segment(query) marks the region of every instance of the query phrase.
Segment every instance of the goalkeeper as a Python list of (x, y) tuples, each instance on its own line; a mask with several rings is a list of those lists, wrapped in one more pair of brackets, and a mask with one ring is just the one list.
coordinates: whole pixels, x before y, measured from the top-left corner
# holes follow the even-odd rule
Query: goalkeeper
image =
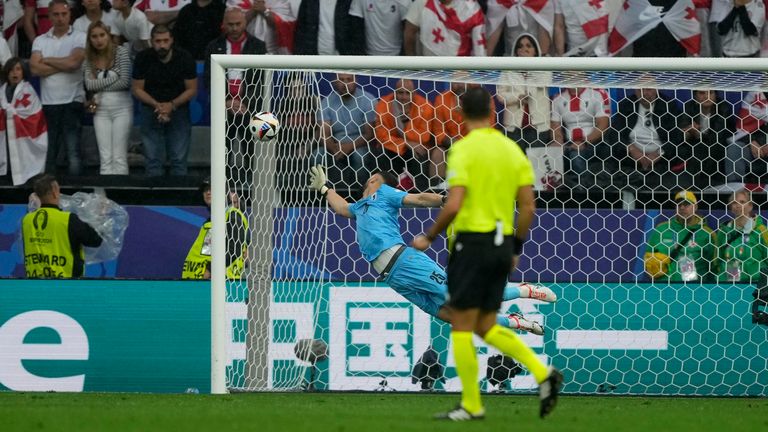
[[(444, 201), (443, 195), (431, 193), (409, 193), (396, 189), (397, 179), (393, 174), (386, 172), (376, 172), (367, 180), (361, 201), (350, 204), (326, 184), (326, 173), (321, 165), (310, 168), (310, 186), (325, 196), (332, 210), (339, 215), (356, 220), (356, 237), (363, 256), (388, 285), (423, 311), (444, 321), (451, 323), (451, 312), (446, 303), (447, 288), (445, 271), (424, 253), (406, 245), (400, 232), (398, 219), (399, 209), (403, 207), (440, 207)], [(514, 285), (510, 284), (505, 288), (503, 299), (530, 298), (550, 302), (556, 301), (556, 295), (547, 287), (524, 283)], [(542, 335), (545, 329), (537, 322), (528, 320), (518, 313), (497, 315), (497, 322), (503, 326)]]

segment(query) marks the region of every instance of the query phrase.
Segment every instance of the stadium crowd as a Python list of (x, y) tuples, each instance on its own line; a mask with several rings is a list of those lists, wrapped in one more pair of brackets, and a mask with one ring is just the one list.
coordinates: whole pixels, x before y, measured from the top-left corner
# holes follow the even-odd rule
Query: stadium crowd
[[(0, 158), (0, 183), (21, 185), (38, 173), (83, 175), (85, 158), (98, 159), (100, 175), (186, 176), (192, 137), (190, 106), (200, 88), (208, 88), (210, 54), (508, 56), (760, 57), (768, 55), (765, 0), (543, 0), (537, 1), (473, 0), (229, 0), (4, 0), (0, 61), (4, 64)], [(546, 86), (546, 73), (504, 72), (497, 85), (487, 85), (494, 95), (491, 123), (527, 149), (548, 147), (562, 152), (563, 172), (549, 173), (546, 187), (585, 191), (591, 188), (691, 188), (700, 190), (730, 183), (761, 182), (768, 168), (768, 99), (762, 91), (733, 94), (706, 90), (656, 90), (662, 83), (638, 89), (570, 88)], [(302, 172), (285, 159), (308, 165), (327, 164), (331, 183), (357, 190), (375, 167), (395, 171), (404, 189), (426, 190), (444, 188), (446, 150), (463, 135), (458, 99), (469, 86), (461, 73), (427, 93), (416, 80), (405, 79), (389, 82), (373, 96), (351, 74), (333, 76), (332, 90), (318, 103), (306, 97), (306, 77), (296, 73), (285, 79), (286, 97), (274, 108), (283, 124), (279, 168), (282, 173)], [(247, 177), (254, 145), (245, 125), (261, 105), (262, 73), (232, 69), (227, 72), (228, 148), (236, 155), (234, 176)], [(131, 129), (140, 128), (140, 163), (130, 163)], [(97, 148), (83, 148), (83, 127), (91, 115)], [(197, 62), (204, 64), (204, 87), (198, 87)], [(657, 20), (656, 26), (639, 26), (640, 20)]]

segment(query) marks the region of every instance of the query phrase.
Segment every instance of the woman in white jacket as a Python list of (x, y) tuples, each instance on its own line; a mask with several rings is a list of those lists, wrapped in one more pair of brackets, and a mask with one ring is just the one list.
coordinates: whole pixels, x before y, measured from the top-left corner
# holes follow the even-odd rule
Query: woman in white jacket
[[(547, 85), (551, 83), (551, 72), (517, 72), (507, 71), (502, 73), (500, 84), (497, 88), (498, 96), (504, 106), (502, 114), (502, 125), (508, 137), (516, 141), (523, 149), (533, 146), (546, 146), (551, 140), (550, 118), (551, 108), (551, 103), (548, 93)], [(528, 33), (523, 33), (516, 39), (513, 52), (516, 57), (537, 57), (541, 54), (538, 42), (534, 36)]]

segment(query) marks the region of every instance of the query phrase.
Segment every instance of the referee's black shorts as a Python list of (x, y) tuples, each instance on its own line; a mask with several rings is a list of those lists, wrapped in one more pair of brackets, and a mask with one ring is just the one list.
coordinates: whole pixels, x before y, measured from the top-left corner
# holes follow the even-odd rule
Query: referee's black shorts
[(500, 308), (511, 267), (511, 260), (513, 255), (512, 236), (503, 236), (503, 242), (499, 245), (494, 244), (495, 233), (458, 233), (449, 257), (447, 269), (447, 281), (449, 297), (448, 305), (454, 309), (461, 310), (477, 308), (483, 311), (495, 311)]

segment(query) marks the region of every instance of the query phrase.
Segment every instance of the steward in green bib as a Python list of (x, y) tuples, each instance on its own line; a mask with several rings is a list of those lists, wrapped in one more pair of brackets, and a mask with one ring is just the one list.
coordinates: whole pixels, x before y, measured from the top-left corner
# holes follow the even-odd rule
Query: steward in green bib
[(22, 223), (22, 233), (24, 248), (24, 263), (27, 278), (80, 278), (84, 272), (84, 257), (83, 246), (96, 247), (101, 245), (102, 239), (94, 229), (73, 213), (63, 211), (59, 209), (60, 187), (52, 175), (43, 175), (34, 182), (34, 190), (41, 202), (41, 208), (24, 216)]
[[(248, 222), (246, 216), (239, 208), (239, 199), (236, 193), (232, 192), (229, 196), (230, 206), (226, 209), (227, 231), (227, 249), (226, 270), (228, 279), (233, 280), (241, 277), (247, 252), (247, 242)], [(212, 249), (211, 236), (211, 223), (210, 216), (201, 227), (197, 237), (190, 249), (184, 263), (182, 274), (182, 279), (210, 279), (211, 253)], [(203, 195), (203, 200), (210, 211), (211, 199), (210, 179), (206, 179), (201, 185), (200, 190)]]
[(718, 278), (719, 282), (742, 283), (763, 283), (768, 267), (768, 230), (763, 219), (759, 216), (753, 215), (753, 206), (750, 192), (744, 189), (734, 192), (729, 205), (729, 209), (735, 219), (720, 226), (717, 233), (717, 260)]
[(715, 236), (713, 230), (708, 227), (703, 219), (696, 214), (698, 200), (691, 191), (680, 191), (675, 196), (675, 201), (677, 205), (676, 215), (669, 220), (659, 224), (651, 231), (648, 241), (648, 247), (644, 257), (646, 272), (656, 281), (681, 282), (701, 282), (713, 279), (713, 267), (715, 251)]

